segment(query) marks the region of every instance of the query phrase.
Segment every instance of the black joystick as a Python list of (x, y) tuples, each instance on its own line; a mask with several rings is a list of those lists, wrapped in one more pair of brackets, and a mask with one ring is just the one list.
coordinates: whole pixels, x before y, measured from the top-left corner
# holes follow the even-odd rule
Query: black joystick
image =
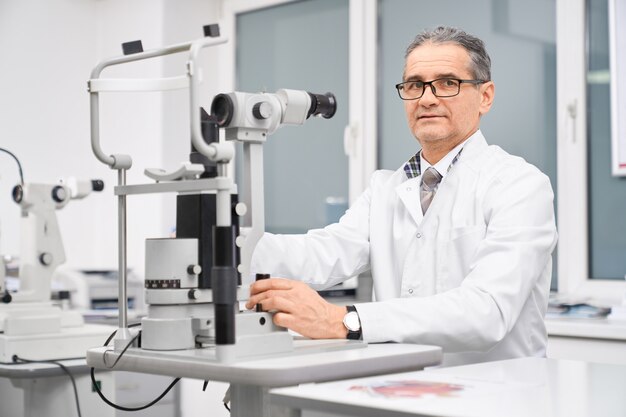
[[(257, 273), (255, 279), (255, 281), (258, 281), (271, 278), (270, 277), (270, 274), (263, 274)], [(256, 307), (256, 312), (263, 312), (262, 306), (261, 304), (257, 304)]]
[(5, 293), (2, 298), (2, 302), (6, 304), (10, 303), (12, 301), (12, 297), (10, 293), (7, 291), (5, 291)]

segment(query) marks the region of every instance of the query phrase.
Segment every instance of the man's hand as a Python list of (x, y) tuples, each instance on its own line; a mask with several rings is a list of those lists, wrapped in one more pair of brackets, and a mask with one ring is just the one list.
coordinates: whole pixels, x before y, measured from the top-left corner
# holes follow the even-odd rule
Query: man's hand
[(307, 285), (301, 282), (277, 278), (256, 281), (250, 286), (250, 298), (246, 304), (246, 308), (251, 309), (257, 304), (261, 304), (263, 311), (275, 311), (273, 320), (276, 325), (290, 329), (304, 336), (315, 339), (332, 338), (346, 338), (347, 331), (343, 323), (343, 318), (346, 313), (346, 308), (328, 303), (314, 290)]

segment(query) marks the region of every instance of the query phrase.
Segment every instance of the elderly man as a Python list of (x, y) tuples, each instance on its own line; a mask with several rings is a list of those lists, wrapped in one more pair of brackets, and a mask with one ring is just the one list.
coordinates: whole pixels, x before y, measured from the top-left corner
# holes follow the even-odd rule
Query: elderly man
[[(264, 235), (254, 253), (252, 271), (279, 276), (252, 284), (248, 308), (260, 303), (264, 310), (276, 311), (274, 322), (311, 338), (359, 338), (368, 342), (398, 342), (438, 345), (444, 349), (444, 365), (459, 364), (527, 356), (545, 356), (547, 336), (544, 321), (551, 278), (551, 254), (557, 239), (553, 207), (553, 194), (549, 179), (531, 164), (487, 143), (479, 128), (481, 117), (491, 109), (495, 91), (490, 72), (490, 59), (481, 40), (457, 28), (442, 27), (419, 34), (406, 50), (403, 81), (395, 86), (404, 105), (410, 129), (422, 148), (396, 171), (381, 170), (374, 173), (369, 187), (337, 223), (302, 235)], [(324, 288), (371, 269), (375, 301), (342, 308), (324, 301), (312, 288)]]

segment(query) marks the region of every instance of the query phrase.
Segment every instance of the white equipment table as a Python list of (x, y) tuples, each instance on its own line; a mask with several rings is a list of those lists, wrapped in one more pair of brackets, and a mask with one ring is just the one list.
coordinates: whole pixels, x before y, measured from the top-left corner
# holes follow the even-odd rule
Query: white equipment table
[[(626, 321), (622, 321), (603, 318), (580, 319), (566, 318), (550, 318), (545, 321), (548, 333), (547, 355), (549, 358), (579, 360), (613, 364), (619, 364), (626, 365)], [(599, 356), (598, 352), (603, 352)]]
[[(165, 352), (151, 352), (151, 357), (136, 349), (128, 349), (113, 369), (118, 370), (227, 382), (231, 384), (231, 417), (273, 416), (289, 416), (287, 410), (270, 404), (268, 393), (270, 388), (289, 386), (305, 383), (330, 381), (402, 371), (417, 370), (440, 363), (442, 356), (441, 348), (432, 346), (401, 344), (380, 344), (361, 346), (359, 342), (344, 340), (308, 340), (294, 339), (295, 350), (292, 354), (238, 361), (232, 364), (217, 363), (213, 349), (195, 349)], [(110, 348), (103, 347), (88, 350), (87, 362), (96, 368), (107, 369), (119, 356)]]
[[(36, 417), (59, 416), (77, 416), (77, 411), (74, 393), (70, 378), (62, 370), (59, 366), (47, 363), (22, 363), (18, 364), (0, 364), (0, 378), (6, 378), (0, 380), (0, 416), (5, 417)], [(115, 417), (115, 410), (106, 405), (91, 388), (92, 384), (89, 373), (90, 369), (84, 359), (59, 360), (74, 377), (78, 394), (81, 409), (84, 416), (96, 417)], [(106, 396), (114, 400), (115, 396), (114, 384), (111, 372), (101, 372), (96, 376)]]
[(406, 373), (272, 390), (270, 394), (271, 402), (291, 408), (291, 416), (306, 417), (311, 410), (316, 417), (327, 416), (392, 417), (411, 416), (466, 417), (529, 417), (621, 417), (626, 416), (626, 366), (539, 358), (523, 358), (510, 360)]

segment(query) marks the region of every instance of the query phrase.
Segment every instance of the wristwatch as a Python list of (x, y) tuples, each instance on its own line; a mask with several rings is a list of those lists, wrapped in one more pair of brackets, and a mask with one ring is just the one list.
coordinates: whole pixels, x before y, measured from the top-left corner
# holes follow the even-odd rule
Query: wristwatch
[(362, 335), (360, 319), (357, 311), (354, 306), (346, 306), (347, 312), (343, 319), (343, 323), (348, 331), (347, 335), (347, 339), (354, 340), (360, 340)]

